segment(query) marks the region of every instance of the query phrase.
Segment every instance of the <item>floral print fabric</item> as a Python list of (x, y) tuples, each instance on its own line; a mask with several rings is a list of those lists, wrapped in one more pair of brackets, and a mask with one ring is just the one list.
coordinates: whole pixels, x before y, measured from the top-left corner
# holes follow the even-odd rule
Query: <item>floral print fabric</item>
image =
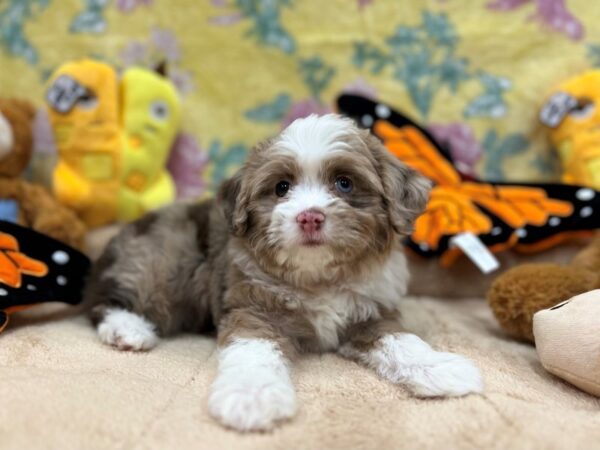
[[(42, 106), (45, 80), (64, 61), (90, 56), (123, 68), (133, 65), (152, 67), (166, 60), (170, 76), (184, 99), (184, 124), (168, 167), (179, 179), (178, 190), (186, 196), (203, 196), (237, 168), (255, 142), (274, 134), (299, 116), (332, 111), (337, 96), (343, 92), (356, 93), (388, 103), (422, 124), (449, 149), (462, 172), (491, 181), (545, 181), (558, 179), (556, 160), (536, 117), (547, 91), (562, 80), (600, 63), (600, 3), (586, 0), (327, 0), (6, 0), (0, 3), (0, 95), (25, 97)], [(48, 155), (47, 127), (39, 120), (38, 153)]]

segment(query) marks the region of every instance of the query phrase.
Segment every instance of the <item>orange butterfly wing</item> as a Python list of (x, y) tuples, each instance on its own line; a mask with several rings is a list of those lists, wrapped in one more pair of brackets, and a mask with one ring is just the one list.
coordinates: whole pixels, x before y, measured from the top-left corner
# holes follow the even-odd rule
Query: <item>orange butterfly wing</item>
[(39, 277), (45, 276), (48, 272), (48, 267), (42, 262), (29, 257), (19, 251), (18, 242), (13, 236), (5, 233), (0, 233), (0, 282), (14, 288), (20, 288), (22, 280), (21, 274), (24, 274)]
[(382, 121), (377, 121), (374, 126), (375, 133), (381, 137), (387, 149), (402, 161), (439, 185), (445, 186), (458, 184), (461, 180), (460, 176), (453, 166), (445, 159), (441, 157), (438, 150), (421, 131), (414, 127), (408, 126), (397, 128), (388, 122)]
[(374, 130), (382, 139), (386, 148), (401, 160), (436, 183), (431, 193), (430, 200), (424, 213), (416, 221), (413, 239), (435, 250), (441, 238), (463, 232), (471, 232), (477, 235), (489, 233), (492, 227), (492, 220), (478, 206), (482, 207), (516, 230), (530, 224), (540, 226), (545, 224), (550, 216), (566, 217), (573, 213), (573, 206), (568, 202), (548, 198), (546, 192), (542, 189), (524, 186), (495, 186), (490, 184), (470, 182), (463, 182), (459, 174), (450, 163), (441, 155), (435, 145), (417, 128), (409, 125), (399, 128), (386, 121), (378, 120), (374, 126)]

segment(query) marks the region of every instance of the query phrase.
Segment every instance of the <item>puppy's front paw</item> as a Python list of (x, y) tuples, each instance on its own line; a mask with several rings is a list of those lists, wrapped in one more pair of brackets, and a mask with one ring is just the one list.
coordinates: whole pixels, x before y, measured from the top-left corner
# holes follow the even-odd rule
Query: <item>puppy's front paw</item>
[(463, 356), (452, 353), (435, 351), (425, 342), (415, 335), (406, 333), (401, 333), (387, 336), (382, 339), (380, 348), (370, 354), (371, 364), (375, 366), (379, 373), (386, 378), (396, 383), (404, 384), (416, 395), (422, 397), (439, 397), (443, 396), (452, 397), (462, 396), (472, 393), (481, 393), (483, 389), (483, 382), (479, 369), (469, 360)]
[(290, 382), (272, 378), (272, 374), (263, 374), (255, 373), (253, 379), (248, 379), (241, 371), (236, 378), (219, 376), (213, 385), (208, 404), (210, 414), (224, 425), (240, 431), (258, 431), (272, 429), (277, 422), (290, 418), (296, 413), (296, 401), (294, 389)]
[(463, 396), (472, 393), (481, 393), (483, 390), (483, 381), (479, 369), (469, 360), (463, 356), (451, 353), (439, 352), (432, 351), (428, 361), (422, 365), (413, 367), (413, 375), (408, 386), (415, 395), (422, 397), (438, 397), (442, 396), (453, 397)]
[(103, 319), (99, 324), (97, 329), (100, 340), (104, 343), (125, 351), (144, 351), (149, 350), (156, 346), (158, 340), (152, 324), (141, 316), (125, 310), (117, 308), (107, 310)]

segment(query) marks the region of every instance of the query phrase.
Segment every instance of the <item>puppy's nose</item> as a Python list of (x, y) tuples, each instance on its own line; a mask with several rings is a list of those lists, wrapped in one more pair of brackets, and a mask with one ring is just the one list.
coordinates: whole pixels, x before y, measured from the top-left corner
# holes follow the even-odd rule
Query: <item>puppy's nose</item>
[(325, 221), (325, 215), (321, 212), (317, 210), (313, 209), (309, 209), (302, 212), (295, 218), (300, 227), (304, 232), (312, 232), (320, 230), (322, 226)]

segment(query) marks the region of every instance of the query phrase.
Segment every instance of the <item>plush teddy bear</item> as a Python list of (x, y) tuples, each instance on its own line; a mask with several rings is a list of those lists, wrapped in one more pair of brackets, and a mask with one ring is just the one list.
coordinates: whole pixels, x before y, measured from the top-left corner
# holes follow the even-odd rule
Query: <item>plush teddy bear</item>
[(533, 324), (533, 317), (536, 312), (552, 307), (575, 296), (595, 289), (600, 288), (600, 233), (593, 238), (590, 244), (576, 255), (568, 266), (563, 266), (556, 264), (545, 263), (520, 265), (506, 271), (493, 282), (487, 296), (489, 304), (499, 323), (504, 330), (514, 337), (521, 340), (534, 341)]
[(550, 308), (537, 312), (534, 316), (533, 325), (536, 347), (542, 366), (551, 373), (569, 382), (584, 391), (600, 397), (600, 335), (598, 331), (598, 317), (600, 317), (600, 290), (594, 290), (574, 297)]
[(86, 228), (73, 211), (60, 204), (44, 187), (29, 183), (20, 177), (30, 160), (33, 146), (32, 129), (32, 120), (35, 114), (33, 106), (26, 101), (14, 99), (0, 99), (0, 219), (22, 225), (33, 229), (79, 249), (83, 247)]

